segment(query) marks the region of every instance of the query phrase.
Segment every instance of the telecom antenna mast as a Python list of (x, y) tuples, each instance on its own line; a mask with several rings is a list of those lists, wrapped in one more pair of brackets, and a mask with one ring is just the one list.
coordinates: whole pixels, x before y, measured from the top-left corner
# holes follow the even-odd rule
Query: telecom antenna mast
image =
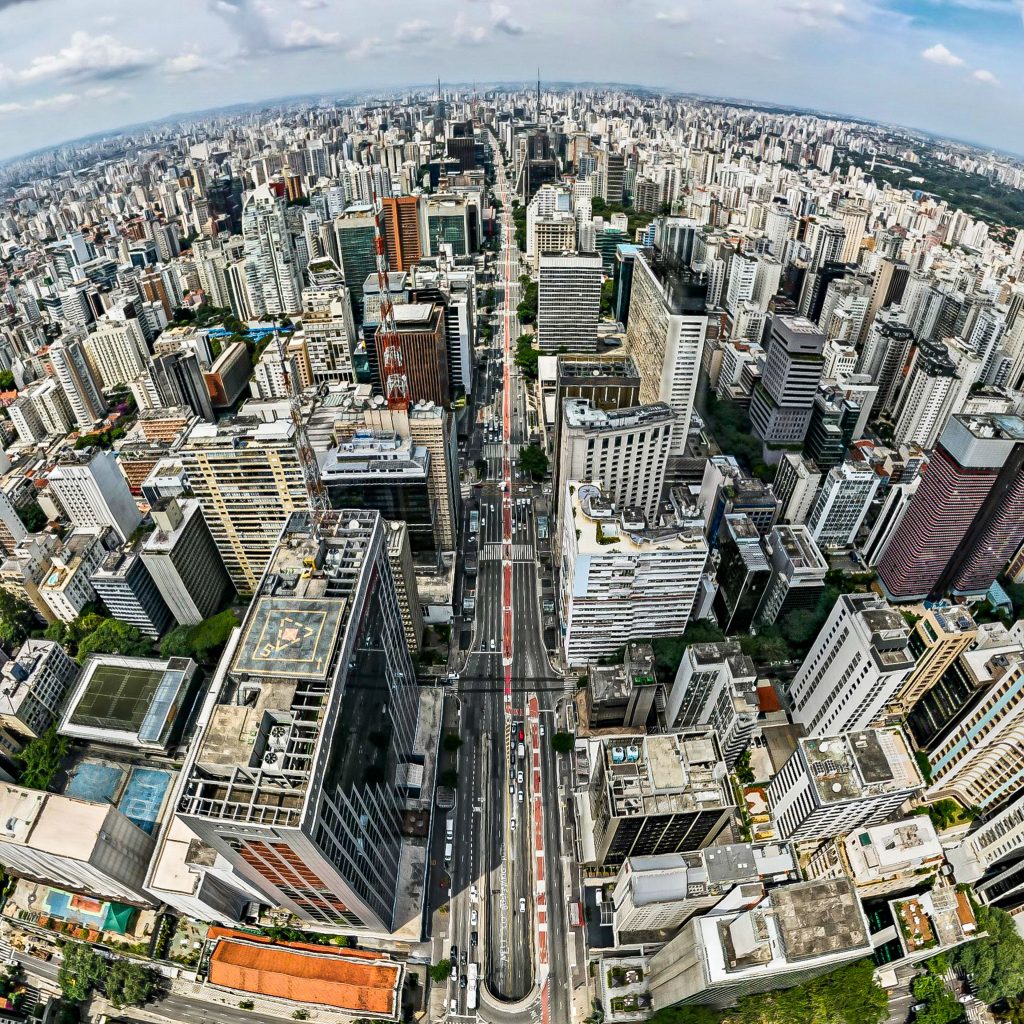
[(330, 510), (330, 505), (326, 489), (322, 481), (317, 460), (309, 439), (302, 413), (301, 391), (299, 383), (289, 371), (287, 359), (279, 331), (275, 330), (274, 334), (277, 351), (280, 358), (285, 387), (288, 393), (290, 413), (295, 432), (295, 445), (305, 488), (310, 511), (314, 513), (321, 513)]
[(383, 206), (377, 194), (376, 184), (371, 176), (374, 224), (374, 243), (380, 306), (379, 322), (375, 338), (381, 365), (381, 376), (384, 382), (388, 406), (391, 411), (403, 411), (409, 408), (409, 387), (394, 315), (394, 309), (390, 294), (388, 261), (381, 228)]

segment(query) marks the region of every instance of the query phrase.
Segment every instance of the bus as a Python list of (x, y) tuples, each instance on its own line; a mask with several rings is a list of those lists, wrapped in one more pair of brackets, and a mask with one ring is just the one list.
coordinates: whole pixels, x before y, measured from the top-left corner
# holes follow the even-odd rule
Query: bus
[(470, 511), (469, 526), (469, 531), (470, 535), (477, 535), (479, 528), (479, 511), (474, 509)]
[(477, 1003), (478, 970), (477, 963), (471, 962), (468, 967), (467, 996), (467, 1009), (472, 1010), (476, 1009)]

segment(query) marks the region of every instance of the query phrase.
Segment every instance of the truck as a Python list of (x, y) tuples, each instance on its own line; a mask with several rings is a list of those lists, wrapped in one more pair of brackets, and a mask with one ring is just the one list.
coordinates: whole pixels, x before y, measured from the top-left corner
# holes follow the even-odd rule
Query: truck
[(474, 1010), (477, 1005), (478, 967), (477, 963), (471, 962), (468, 967), (467, 998), (467, 1010)]
[(446, 817), (445, 825), (446, 833), (446, 841), (450, 843), (453, 841), (454, 829), (454, 817), (450, 815)]

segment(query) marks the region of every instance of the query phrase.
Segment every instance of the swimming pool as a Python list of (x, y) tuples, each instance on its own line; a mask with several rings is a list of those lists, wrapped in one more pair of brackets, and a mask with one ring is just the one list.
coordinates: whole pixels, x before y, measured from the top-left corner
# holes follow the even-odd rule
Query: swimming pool
[(134, 768), (118, 805), (118, 809), (148, 834), (152, 834), (156, 822), (171, 780), (171, 774), (165, 771), (152, 769)]
[(64, 791), (66, 796), (98, 802), (113, 803), (118, 796), (126, 776), (125, 770), (113, 765), (90, 761), (83, 761), (76, 768)]

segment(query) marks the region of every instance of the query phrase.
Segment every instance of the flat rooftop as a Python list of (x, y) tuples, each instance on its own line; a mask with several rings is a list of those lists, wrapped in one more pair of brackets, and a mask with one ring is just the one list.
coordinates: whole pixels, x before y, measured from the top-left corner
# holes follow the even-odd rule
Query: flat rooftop
[(842, 953), (870, 944), (862, 909), (854, 887), (848, 879), (822, 879), (778, 887), (768, 896), (788, 960), (797, 961), (816, 958), (828, 953)]
[(646, 736), (630, 736), (606, 738), (599, 741), (605, 770), (605, 779), (614, 815), (621, 817), (667, 814), (732, 805), (732, 798), (714, 730), (695, 729), (685, 732)]
[(910, 751), (906, 738), (899, 728), (886, 729), (871, 729), (836, 737), (806, 738), (799, 740), (820, 801), (824, 804), (853, 799), (863, 795), (879, 794), (922, 788), (924, 784)]

